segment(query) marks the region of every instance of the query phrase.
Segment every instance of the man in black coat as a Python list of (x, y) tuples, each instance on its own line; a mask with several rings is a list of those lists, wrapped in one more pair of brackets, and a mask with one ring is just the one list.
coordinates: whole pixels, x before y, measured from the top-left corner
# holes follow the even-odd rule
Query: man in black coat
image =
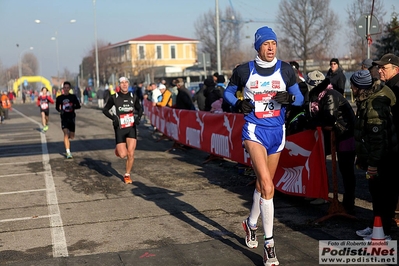
[(346, 80), (346, 78), (343, 72), (343, 70), (340, 66), (339, 61), (337, 58), (332, 58), (330, 61), (330, 68), (327, 73), (326, 76), (330, 81), (334, 89), (344, 95)]
[[(385, 85), (389, 87), (394, 93), (396, 97), (396, 103), (392, 106), (391, 110), (393, 117), (393, 123), (396, 130), (397, 136), (399, 136), (399, 103), (398, 105), (399, 97), (399, 57), (391, 53), (383, 55), (380, 60), (372, 62), (374, 63), (372, 64), (378, 68), (379, 76), (381, 81), (385, 82)], [(399, 227), (399, 199), (396, 203), (395, 220)], [(398, 154), (394, 154), (397, 156), (392, 160), (397, 161)], [(396, 186), (398, 187), (398, 183)]]
[(193, 103), (191, 93), (185, 86), (184, 81), (182, 78), (178, 78), (177, 81), (176, 85), (178, 89), (178, 93), (176, 99), (176, 104), (175, 108), (178, 109), (195, 110), (195, 107)]

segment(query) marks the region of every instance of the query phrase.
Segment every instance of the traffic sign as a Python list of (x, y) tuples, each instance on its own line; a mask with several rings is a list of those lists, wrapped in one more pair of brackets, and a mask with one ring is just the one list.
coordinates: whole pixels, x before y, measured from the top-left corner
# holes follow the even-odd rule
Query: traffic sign
[(211, 62), (210, 55), (209, 53), (203, 53), (199, 55), (198, 56), (198, 60), (197, 58), (198, 66), (199, 67), (209, 67), (211, 66)]
[[(357, 32), (361, 38), (369, 36), (367, 35), (375, 34), (379, 32), (379, 23), (376, 17), (370, 15), (364, 14), (358, 19), (356, 24), (357, 30)], [(368, 27), (369, 24), (369, 29)]]

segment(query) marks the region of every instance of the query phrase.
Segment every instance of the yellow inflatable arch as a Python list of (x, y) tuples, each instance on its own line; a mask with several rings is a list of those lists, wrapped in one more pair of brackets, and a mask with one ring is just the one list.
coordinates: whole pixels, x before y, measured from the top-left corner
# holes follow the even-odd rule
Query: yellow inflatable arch
[(50, 81), (45, 78), (41, 76), (22, 76), (14, 82), (13, 87), (13, 91), (14, 91), (16, 95), (18, 95), (18, 91), (20, 84), (24, 82), (26, 80), (30, 83), (37, 82), (41, 82), (48, 90), (50, 92), (52, 91), (52, 87)]

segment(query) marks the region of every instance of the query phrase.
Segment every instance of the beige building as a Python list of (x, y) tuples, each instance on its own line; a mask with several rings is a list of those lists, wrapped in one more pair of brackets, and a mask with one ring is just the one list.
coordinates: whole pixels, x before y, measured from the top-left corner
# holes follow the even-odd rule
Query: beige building
[(101, 74), (116, 79), (121, 76), (125, 76), (136, 81), (154, 81), (161, 78), (168, 79), (172, 79), (178, 77), (182, 77), (185, 69), (195, 64), (197, 60), (197, 45), (199, 41), (192, 39), (185, 38), (167, 35), (147, 35), (136, 38), (113, 44), (103, 47), (99, 50), (99, 60), (102, 70)]

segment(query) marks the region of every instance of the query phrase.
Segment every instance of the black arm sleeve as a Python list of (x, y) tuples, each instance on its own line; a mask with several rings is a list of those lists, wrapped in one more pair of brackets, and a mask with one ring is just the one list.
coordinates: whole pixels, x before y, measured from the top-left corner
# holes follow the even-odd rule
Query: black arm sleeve
[(102, 111), (105, 116), (112, 120), (113, 120), (113, 116), (109, 111), (112, 107), (113, 105), (114, 107), (114, 98), (115, 97), (111, 96), (104, 107)]
[(60, 106), (61, 104), (60, 97), (57, 97), (56, 100), (55, 108), (59, 113), (61, 111)]

